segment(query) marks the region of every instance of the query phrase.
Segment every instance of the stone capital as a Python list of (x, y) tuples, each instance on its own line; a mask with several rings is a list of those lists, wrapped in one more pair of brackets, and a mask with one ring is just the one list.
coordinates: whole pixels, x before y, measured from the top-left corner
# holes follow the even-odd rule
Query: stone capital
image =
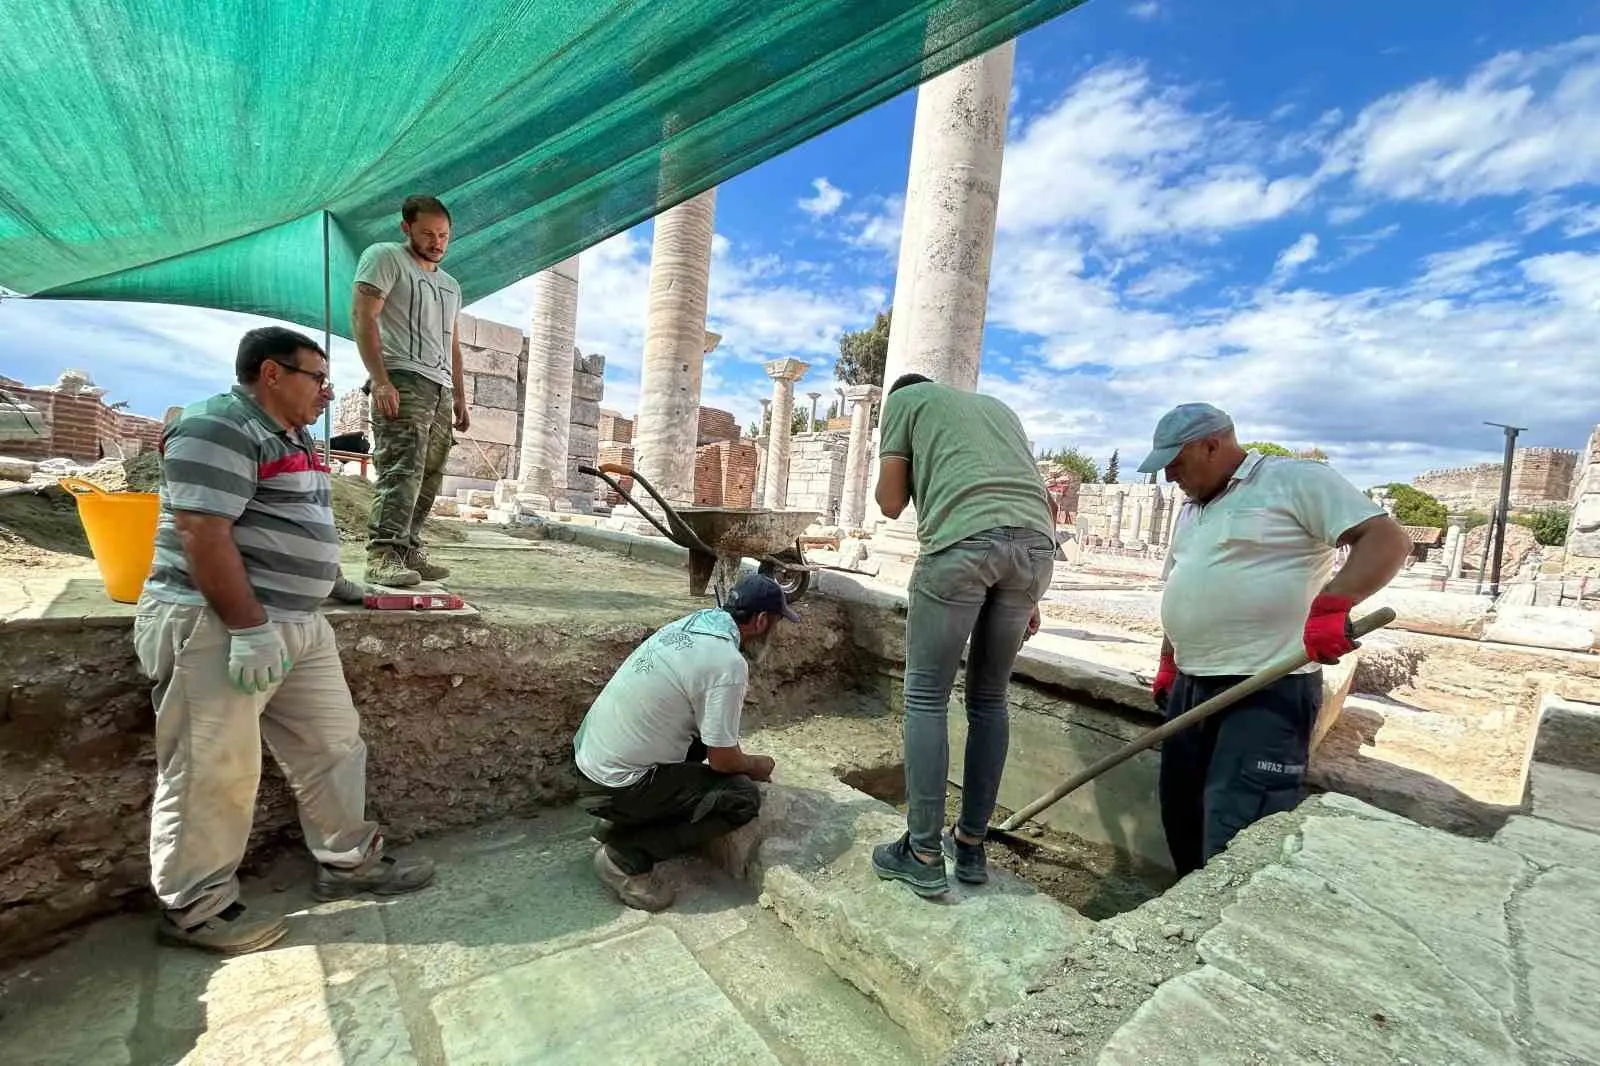
[(819, 399), (823, 395), (821, 392), (811, 391), (804, 394), (810, 399), (814, 401)]
[(703, 354), (709, 354), (717, 348), (722, 338), (722, 334), (706, 331), (704, 337), (704, 349)]
[(809, 369), (809, 364), (793, 358), (783, 358), (767, 362), (764, 366), (767, 375), (774, 380), (787, 380), (792, 382), (800, 380)]
[(853, 404), (861, 403), (876, 404), (883, 392), (880, 386), (866, 384), (868, 385), (849, 385), (843, 391), (844, 397)]

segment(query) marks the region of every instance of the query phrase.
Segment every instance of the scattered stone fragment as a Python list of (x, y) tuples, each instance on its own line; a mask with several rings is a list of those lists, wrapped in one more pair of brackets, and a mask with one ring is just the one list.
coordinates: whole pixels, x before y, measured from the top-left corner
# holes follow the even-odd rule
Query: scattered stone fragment
[(1131, 932), (1124, 928), (1118, 927), (1111, 931), (1111, 940), (1118, 946), (1131, 953), (1138, 953), (1137, 941)]
[(983, 1024), (985, 1028), (991, 1028), (998, 1024), (1001, 1016), (999, 1010), (994, 1010), (987, 1013), (983, 1019)]
[(1050, 1023), (1049, 1030), (1053, 1033), (1060, 1035), (1069, 1036), (1076, 1035), (1079, 1031), (1075, 1025), (1070, 1021), (1064, 1018), (1057, 1018)]
[(1042, 837), (1044, 833), (1042, 826), (1032, 825), (1027, 828), (1028, 834), (1033, 837)]
[(1183, 926), (1178, 924), (1167, 924), (1162, 927), (1161, 933), (1164, 939), (1175, 939), (1183, 937), (1185, 930)]
[(1020, 1047), (1016, 1045), (1004, 1045), (995, 1049), (994, 1060), (997, 1066), (1024, 1066), (1024, 1061)]

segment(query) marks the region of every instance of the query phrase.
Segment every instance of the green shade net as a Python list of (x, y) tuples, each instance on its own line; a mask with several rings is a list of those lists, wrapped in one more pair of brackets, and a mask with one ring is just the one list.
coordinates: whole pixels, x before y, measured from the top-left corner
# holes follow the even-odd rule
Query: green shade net
[(324, 321), (324, 256), (328, 257), (333, 329), (348, 336), (350, 282), (358, 252), (373, 241), (397, 239), (398, 207), (410, 193), (436, 194), (452, 209), (455, 234), (447, 265), (470, 302), (566, 258), (1071, 8), (1082, 0), (953, 0), (920, 2), (729, 0), (386, 0), (382, 3), (326, 0), (37, 0), (8, 4), (0, 47), (0, 110), (8, 131), (0, 163), (0, 285), (31, 296), (168, 302), (246, 311), (320, 328)]

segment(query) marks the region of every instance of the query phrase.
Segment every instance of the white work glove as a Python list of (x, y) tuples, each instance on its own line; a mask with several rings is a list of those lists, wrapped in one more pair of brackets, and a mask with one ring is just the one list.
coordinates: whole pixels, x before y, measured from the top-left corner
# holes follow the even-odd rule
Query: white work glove
[(266, 692), (283, 680), (290, 668), (288, 652), (277, 625), (270, 621), (255, 627), (230, 631), (231, 635), (228, 669), (229, 677), (234, 686), (243, 692), (252, 694)]

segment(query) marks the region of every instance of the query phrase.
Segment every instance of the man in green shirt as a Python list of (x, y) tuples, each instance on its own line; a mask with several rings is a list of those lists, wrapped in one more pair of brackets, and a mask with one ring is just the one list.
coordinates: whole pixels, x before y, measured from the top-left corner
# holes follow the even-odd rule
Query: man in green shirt
[[(879, 481), (874, 496), (884, 515), (893, 519), (914, 501), (921, 549), (908, 587), (904, 738), (908, 833), (875, 849), (872, 864), (880, 877), (904, 881), (920, 896), (937, 896), (948, 889), (942, 852), (953, 856), (958, 880), (976, 884), (988, 880), (982, 844), (995, 804), (1008, 746), (1007, 692), (1012, 667), (1024, 641), (1038, 630), (1038, 605), (1050, 583), (1055, 552), (1054, 523), (1045, 489), (1019, 418), (1000, 400), (936, 383), (921, 375), (907, 374), (892, 383), (882, 413)], [(961, 815), (952, 832), (943, 832), (948, 761), (947, 706), (964, 646), (969, 642), (965, 691), (968, 724)]]

